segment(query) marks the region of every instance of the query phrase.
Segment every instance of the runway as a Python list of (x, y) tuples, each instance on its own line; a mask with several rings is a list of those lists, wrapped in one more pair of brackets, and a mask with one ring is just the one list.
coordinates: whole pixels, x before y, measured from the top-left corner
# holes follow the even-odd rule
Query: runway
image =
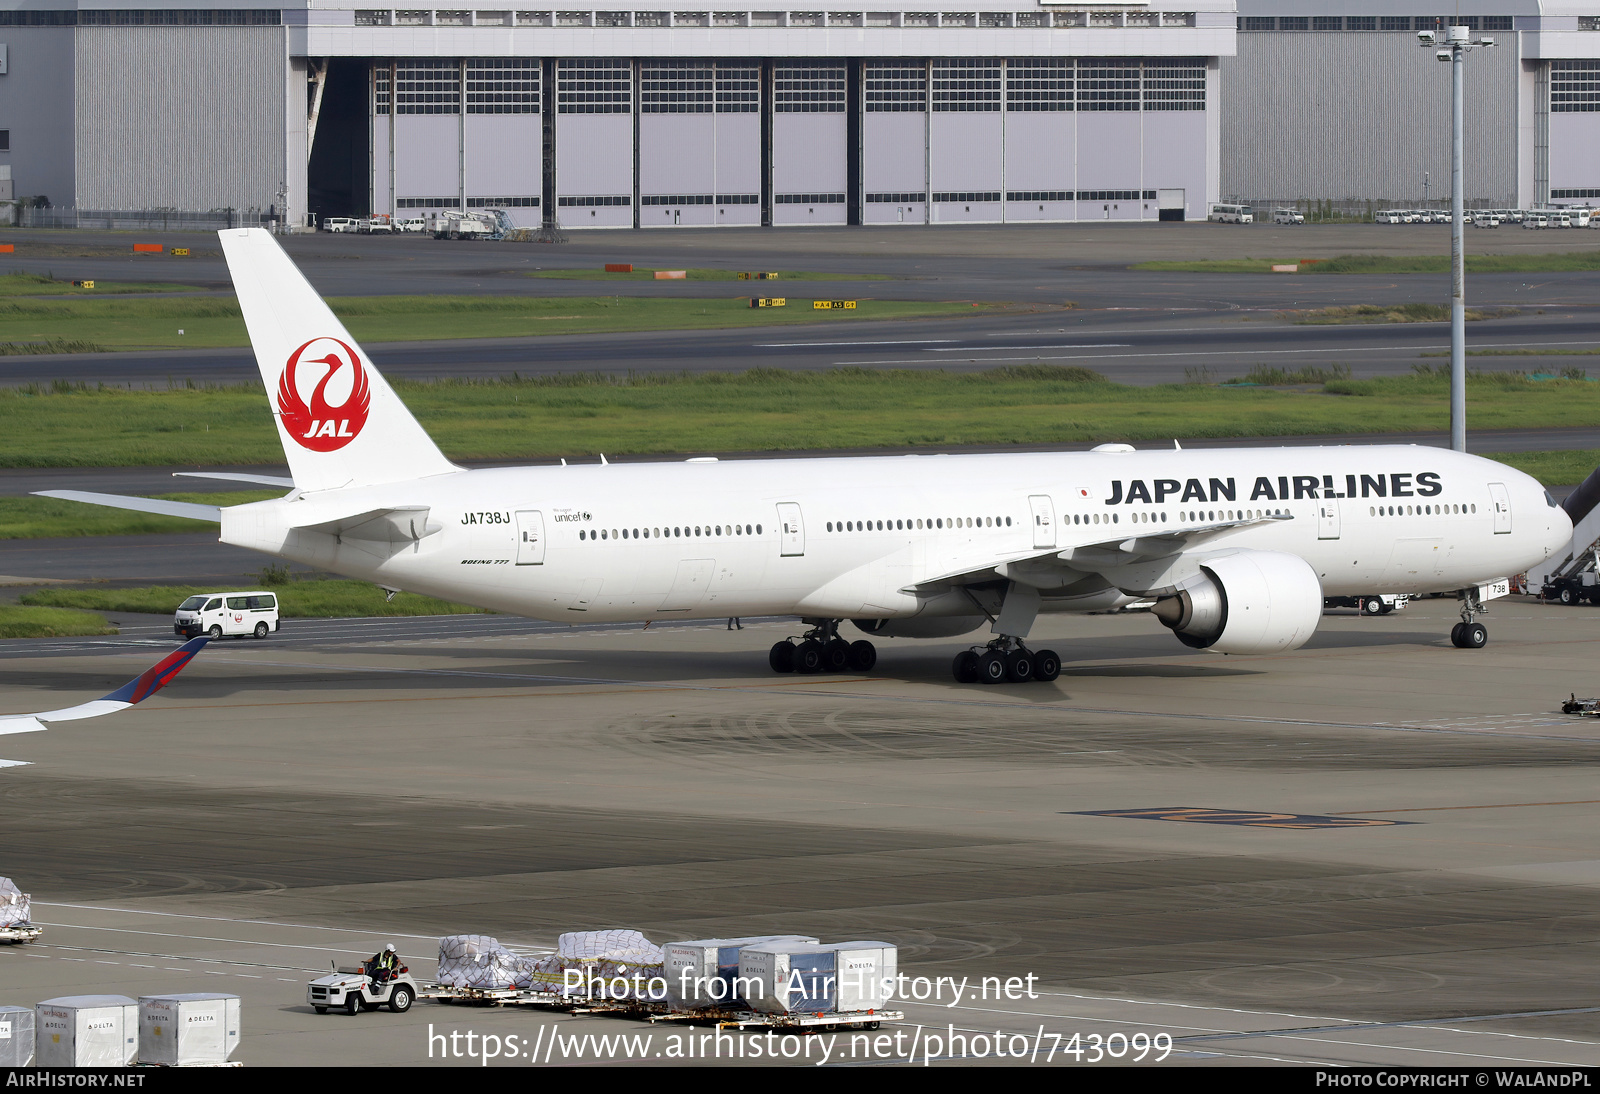
[[(1146, 614), (1048, 619), (1037, 628), (1068, 665), (1057, 684), (991, 688), (950, 683), (951, 642), (885, 641), (873, 676), (777, 677), (765, 669), (765, 650), (792, 622), (574, 629), (495, 617), (285, 624), (281, 639), (215, 643), (163, 694), (123, 716), (3, 740), (0, 755), (33, 764), (0, 772), (9, 841), (6, 870), (38, 899), (48, 932), (37, 946), (0, 950), (0, 1003), (94, 991), (234, 990), (245, 998), (245, 1062), (429, 1063), (428, 1027), (517, 1035), (654, 1032), (612, 1020), (420, 1005), (407, 1015), (315, 1016), (303, 1003), (302, 977), (394, 938), (424, 976), (436, 934), (485, 932), (522, 947), (550, 946), (560, 930), (631, 926), (656, 940), (786, 930), (896, 942), (909, 976), (1037, 976), (1038, 999), (909, 1004), (905, 1031), (1168, 1034), (1174, 1063), (1600, 1064), (1600, 1026), (1586, 957), (1600, 933), (1593, 845), (1600, 725), (1555, 713), (1559, 699), (1589, 681), (1600, 614), (1517, 600), (1495, 603), (1486, 652), (1453, 650), (1444, 639), (1454, 611), (1438, 600), (1380, 619), (1331, 612), (1309, 648), (1276, 657), (1223, 658), (1183, 650)], [(104, 693), (171, 646), (157, 620), (117, 638), (0, 643), (0, 707), (26, 711)], [(1258, 827), (1092, 814), (1184, 808), (1333, 818), (1337, 827)]]

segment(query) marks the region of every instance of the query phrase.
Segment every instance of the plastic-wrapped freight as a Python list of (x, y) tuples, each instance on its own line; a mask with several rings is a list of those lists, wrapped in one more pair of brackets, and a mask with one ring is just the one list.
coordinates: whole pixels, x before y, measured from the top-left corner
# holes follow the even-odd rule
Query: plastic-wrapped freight
[(39, 1002), (35, 1008), (35, 1065), (41, 1067), (119, 1067), (135, 1063), (138, 1051), (138, 1002), (120, 994), (63, 997)]
[(772, 935), (736, 938), (693, 940), (664, 945), (664, 976), (667, 986), (667, 1000), (674, 1009), (693, 1009), (716, 1006), (726, 1009), (745, 1009), (748, 1005), (743, 981), (739, 979), (739, 955), (746, 946), (774, 943), (816, 944), (818, 940), (814, 937), (793, 935)]
[(35, 1046), (35, 1014), (32, 1009), (13, 1006), (0, 1006), (0, 1068), (28, 1066), (34, 1056)]
[(556, 954), (535, 959), (531, 978), (533, 988), (569, 995), (617, 1000), (663, 1001), (660, 980), (652, 988), (651, 981), (662, 976), (663, 951), (638, 931), (614, 929), (598, 931), (571, 932), (560, 935)]
[(0, 927), (6, 927), (29, 924), (31, 915), (31, 904), (29, 895), (21, 892), (11, 879), (0, 876)]
[(748, 983), (750, 1009), (764, 1013), (844, 1013), (880, 1009), (891, 999), (897, 973), (897, 947), (878, 941), (858, 941), (823, 945), (778, 943), (745, 947), (740, 954), (740, 977)]
[(238, 1046), (240, 1034), (240, 1000), (238, 996), (215, 993), (189, 993), (141, 997), (139, 1001), (139, 1061), (144, 1064), (172, 1065), (223, 1064)]
[(440, 938), (438, 981), (443, 986), (493, 990), (531, 987), (535, 959), (513, 953), (491, 936), (477, 935), (459, 935)]

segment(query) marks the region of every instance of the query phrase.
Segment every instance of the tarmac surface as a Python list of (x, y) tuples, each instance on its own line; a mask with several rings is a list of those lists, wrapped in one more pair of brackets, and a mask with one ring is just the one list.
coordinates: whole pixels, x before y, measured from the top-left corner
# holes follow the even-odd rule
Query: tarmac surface
[[(46, 935), (32, 946), (0, 949), (0, 1003), (26, 1005), (56, 995), (224, 990), (244, 998), (244, 1063), (464, 1064), (428, 1033), (489, 1034), (570, 1062), (671, 1052), (672, 1027), (524, 1010), (459, 1010), (424, 1001), (406, 1015), (317, 1016), (304, 1004), (304, 981), (394, 939), (413, 971), (430, 976), (436, 935), (482, 931), (520, 949), (549, 948), (560, 931), (627, 926), (658, 940), (784, 931), (895, 942), (907, 977), (971, 977), (966, 995), (907, 1002), (899, 1042), (835, 1042), (834, 1063), (980, 1059), (1100, 1038), (1132, 1059), (1112, 1033), (1172, 1036), (1170, 1063), (1600, 1064), (1600, 1012), (1589, 959), (1600, 936), (1594, 832), (1600, 723), (1557, 713), (1560, 699), (1590, 686), (1600, 614), (1515, 598), (1494, 603), (1486, 651), (1453, 650), (1445, 639), (1454, 605), (1427, 600), (1386, 618), (1331, 612), (1307, 649), (1273, 657), (1219, 657), (1182, 649), (1146, 614), (1044, 619), (1034, 645), (1057, 648), (1067, 666), (1057, 683), (988, 688), (949, 681), (954, 642), (885, 641), (871, 676), (774, 677), (764, 649), (795, 628), (779, 621), (575, 629), (500, 617), (290, 622), (272, 640), (213, 643), (169, 689), (133, 711), (0, 741), (2, 755), (33, 764), (0, 771), (9, 873), (33, 894)], [(156, 618), (113, 638), (0, 642), (0, 708), (21, 713), (101, 695), (153, 662), (173, 641)], [(1031, 976), (1037, 998), (982, 999), (980, 978)], [(586, 1034), (654, 1036), (648, 1046), (569, 1042)], [(721, 1051), (751, 1063), (755, 1033), (731, 1036)], [(1220, 810), (1219, 823), (1192, 823), (1194, 809)]]

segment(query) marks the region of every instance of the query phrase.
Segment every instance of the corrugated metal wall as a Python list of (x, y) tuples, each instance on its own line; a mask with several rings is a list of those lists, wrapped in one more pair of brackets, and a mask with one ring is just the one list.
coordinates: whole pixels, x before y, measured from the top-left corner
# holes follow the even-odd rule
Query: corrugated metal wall
[[(1222, 57), (1221, 190), (1224, 200), (1359, 199), (1410, 205), (1424, 200), (1423, 172), (1430, 172), (1428, 196), (1436, 202), (1449, 197), (1450, 71), (1408, 33), (1264, 32), (1238, 34), (1236, 57)], [(1466, 199), (1512, 206), (1516, 201), (1518, 76), (1520, 63), (1514, 40), (1503, 48), (1475, 50), (1465, 59)]]
[(139, 209), (169, 207), (197, 210), (231, 207), (268, 209), (285, 179), (284, 113), (287, 46), (283, 27), (118, 27), (77, 27), (75, 54), (77, 78), (75, 117), (76, 200), (80, 208)]

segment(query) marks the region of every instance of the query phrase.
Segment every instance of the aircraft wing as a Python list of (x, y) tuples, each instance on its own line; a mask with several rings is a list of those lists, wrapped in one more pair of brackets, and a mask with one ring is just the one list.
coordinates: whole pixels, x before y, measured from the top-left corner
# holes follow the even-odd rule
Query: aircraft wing
[(974, 560), (971, 564), (918, 582), (902, 591), (911, 595), (925, 595), (950, 587), (1016, 577), (1019, 569), (1074, 571), (1088, 575), (1110, 567), (1168, 557), (1223, 537), (1243, 527), (1293, 519), (1289, 514), (1168, 527), (1066, 548), (1051, 548), (985, 560)]
[[(28, 714), (0, 715), (0, 735), (43, 731), (47, 729), (46, 722), (70, 721), (96, 717), (126, 709), (146, 699), (171, 681), (209, 641), (208, 637), (202, 636), (190, 640), (120, 688), (96, 700), (70, 707)], [(0, 766), (18, 766), (21, 761), (0, 761)]]

